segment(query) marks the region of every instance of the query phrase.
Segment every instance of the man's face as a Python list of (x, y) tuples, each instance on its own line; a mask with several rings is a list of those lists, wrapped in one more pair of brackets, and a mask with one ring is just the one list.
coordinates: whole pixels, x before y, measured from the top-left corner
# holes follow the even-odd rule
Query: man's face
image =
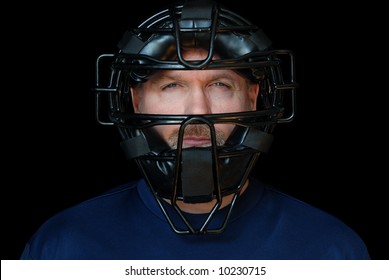
[[(133, 88), (132, 89), (133, 104), (135, 113), (177, 115), (209, 114), (239, 112), (255, 110), (259, 86), (250, 82), (232, 70), (163, 70), (155, 73), (148, 78), (147, 82)], [(188, 125), (185, 130), (183, 147), (204, 146), (210, 146), (211, 140), (208, 126), (204, 125)], [(171, 147), (175, 147), (177, 141), (178, 125), (162, 125), (155, 128), (162, 137)], [(215, 124), (218, 145), (222, 145), (228, 137), (235, 126), (231, 124)], [(206, 53), (202, 51), (190, 51), (185, 53), (185, 60), (197, 60), (204, 59)]]

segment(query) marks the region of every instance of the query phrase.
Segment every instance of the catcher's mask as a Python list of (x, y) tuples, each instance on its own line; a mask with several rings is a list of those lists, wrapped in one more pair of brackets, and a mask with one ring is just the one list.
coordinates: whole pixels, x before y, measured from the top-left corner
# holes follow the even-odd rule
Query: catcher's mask
[[(154, 15), (132, 30), (125, 33), (117, 46), (121, 49), (116, 54), (104, 54), (99, 56), (96, 62), (96, 115), (99, 123), (105, 125), (116, 125), (123, 139), (121, 144), (127, 157), (135, 160), (142, 172), (158, 204), (173, 230), (178, 234), (197, 233), (220, 233), (224, 231), (236, 200), (260, 153), (268, 150), (271, 144), (274, 126), (278, 123), (290, 122), (294, 117), (295, 109), (295, 93), (296, 87), (294, 54), (289, 50), (273, 50), (270, 41), (263, 31), (247, 20), (214, 2), (206, 0), (189, 0), (182, 4), (174, 5)], [(163, 115), (134, 113), (130, 89), (137, 84), (146, 82), (151, 74), (161, 70), (192, 70), (205, 71), (210, 69), (228, 69), (233, 70), (259, 85), (258, 105), (255, 111), (199, 115)], [(210, 129), (211, 146), (183, 148), (183, 138), (186, 127), (194, 124), (202, 124)], [(214, 205), (200, 226), (195, 227), (185, 213), (178, 205), (178, 201), (189, 203), (203, 203), (213, 201)], [(170, 147), (152, 128), (162, 125), (179, 125), (177, 147)], [(236, 127), (223, 145), (216, 143), (215, 124), (231, 124)], [(210, 224), (222, 204), (223, 198), (229, 194), (233, 197), (222, 223), (213, 228)], [(183, 49), (199, 47), (208, 51), (205, 59), (193, 61), (184, 60)], [(174, 210), (166, 210), (169, 203)], [(108, 63), (110, 67), (103, 67)]]

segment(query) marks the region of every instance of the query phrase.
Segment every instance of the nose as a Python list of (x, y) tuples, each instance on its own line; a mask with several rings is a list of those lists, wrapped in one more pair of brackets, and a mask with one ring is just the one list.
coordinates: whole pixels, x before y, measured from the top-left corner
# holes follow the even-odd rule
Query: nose
[(210, 114), (211, 112), (211, 106), (210, 101), (207, 95), (206, 94), (205, 90), (200, 87), (194, 87), (192, 89), (188, 99), (188, 101), (186, 105), (186, 114)]

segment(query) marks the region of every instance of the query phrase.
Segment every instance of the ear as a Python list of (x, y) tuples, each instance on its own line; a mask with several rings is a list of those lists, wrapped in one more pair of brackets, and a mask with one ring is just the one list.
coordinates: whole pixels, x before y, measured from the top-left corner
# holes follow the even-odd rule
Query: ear
[(257, 100), (259, 95), (260, 87), (259, 83), (253, 83), (249, 85), (249, 95), (250, 109), (254, 111), (255, 110), (257, 109)]
[(140, 94), (138, 89), (135, 87), (130, 87), (131, 96), (132, 100), (132, 102), (134, 113), (138, 113), (140, 112), (139, 107), (140, 98), (139, 95)]

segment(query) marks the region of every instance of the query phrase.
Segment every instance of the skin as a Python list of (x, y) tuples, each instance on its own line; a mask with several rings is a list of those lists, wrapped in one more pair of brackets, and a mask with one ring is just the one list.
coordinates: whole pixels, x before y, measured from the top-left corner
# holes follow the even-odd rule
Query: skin
[[(231, 70), (167, 70), (159, 71), (150, 76), (146, 82), (131, 88), (134, 109), (134, 113), (157, 114), (182, 114), (186, 115), (197, 114), (208, 114), (238, 112), (255, 110), (259, 88), (258, 84), (250, 83), (246, 78)], [(202, 146), (209, 146), (211, 142), (208, 127), (200, 125), (190, 125), (185, 129), (183, 147)], [(190, 213), (208, 213), (216, 202), (212, 202), (191, 204), (177, 201), (178, 206), (184, 211)], [(167, 143), (174, 147), (177, 137), (177, 126), (169, 125), (164, 125), (155, 128)], [(232, 132), (234, 126), (230, 124), (216, 124), (218, 144), (222, 144)], [(186, 60), (200, 60), (205, 58), (206, 52), (202, 50), (188, 50), (184, 54)], [(231, 202), (233, 194), (223, 198), (221, 209)], [(247, 188), (248, 180), (243, 187), (242, 192)]]

